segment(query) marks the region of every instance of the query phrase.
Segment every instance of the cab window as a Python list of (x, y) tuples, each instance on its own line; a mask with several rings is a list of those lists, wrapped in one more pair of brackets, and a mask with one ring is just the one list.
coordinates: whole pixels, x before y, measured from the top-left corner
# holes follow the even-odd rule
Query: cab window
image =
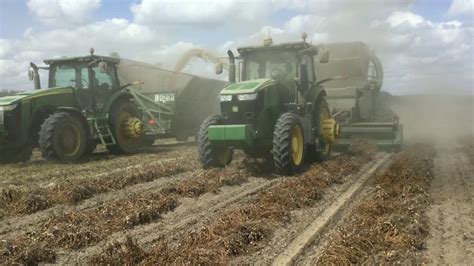
[(65, 64), (66, 65), (58, 65), (51, 68), (50, 73), (50, 87), (66, 87), (85, 88), (89, 88), (87, 70), (86, 66), (81, 66)]
[(100, 89), (105, 89), (105, 90), (114, 88), (116, 83), (113, 73), (113, 72), (108, 73), (102, 72), (100, 71), (98, 66), (92, 68), (92, 82), (94, 83), (94, 87)]

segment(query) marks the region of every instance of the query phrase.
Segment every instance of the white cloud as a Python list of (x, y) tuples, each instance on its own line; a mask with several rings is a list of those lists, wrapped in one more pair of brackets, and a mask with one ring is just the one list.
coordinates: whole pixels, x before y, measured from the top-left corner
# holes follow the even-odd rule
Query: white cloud
[(473, 16), (474, 14), (474, 0), (453, 0), (449, 8), (448, 13), (450, 15), (454, 15), (452, 16), (459, 15), (465, 15), (465, 14)]
[(99, 8), (101, 4), (101, 0), (27, 0), (27, 6), (30, 12), (42, 23), (48, 26), (55, 27), (64, 27), (85, 24), (91, 16), (91, 14)]
[[(0, 88), (5, 89), (10, 89), (17, 88), (26, 89), (31, 88), (31, 83), (27, 81), (27, 74), (26, 70), (30, 61), (41, 64), (42, 60), (49, 58), (65, 56), (79, 56), (88, 54), (90, 47), (94, 47), (97, 54), (108, 55), (110, 52), (117, 51), (121, 56), (149, 62), (155, 59), (149, 56), (151, 52), (159, 48), (164, 43), (165, 33), (157, 31), (145, 26), (136, 24), (124, 19), (110, 19), (69, 29), (62, 28), (43, 31), (36, 31), (32, 29), (26, 30), (22, 38), (15, 40), (0, 41), (0, 58), (1, 62), (0, 81)], [(52, 40), (62, 40), (60, 41), (50, 41)]]
[(13, 46), (12, 42), (8, 40), (4, 39), (0, 39), (0, 58), (3, 58), (9, 55), (12, 50)]
[(407, 24), (411, 26), (412, 27), (416, 27), (416, 26), (424, 21), (422, 17), (413, 13), (409, 12), (400, 12), (396, 11), (398, 12), (394, 12), (387, 18), (387, 22), (393, 27), (396, 27), (400, 25)]
[[(188, 2), (164, 0), (160, 1), (145, 0), (131, 6), (134, 17), (133, 22), (119, 17), (96, 22), (87, 22), (87, 16), (97, 8), (91, 8), (79, 19), (69, 20), (66, 24), (76, 26), (68, 28), (60, 27), (40, 31), (36, 28), (29, 28), (19, 39), (0, 39), (0, 89), (32, 88), (31, 82), (27, 81), (27, 66), (30, 61), (40, 63), (43, 58), (63, 56), (78, 56), (87, 54), (90, 47), (94, 47), (97, 54), (108, 54), (114, 50), (124, 57), (154, 64), (159, 63), (171, 70), (182, 54), (190, 49), (199, 48), (206, 49), (219, 56), (226, 56), (226, 50), (248, 45), (260, 45), (269, 31), (275, 43), (300, 40), (300, 32), (307, 32), (309, 42), (316, 43), (360, 40), (369, 44), (381, 58), (385, 71), (384, 88), (396, 94), (413, 93), (434, 90), (450, 92), (473, 90), (473, 70), (472, 59), (473, 53), (472, 37), (474, 33), (472, 24), (460, 18), (451, 21), (433, 22), (411, 11), (412, 0), (375, 2), (371, 0), (338, 0), (328, 1), (286, 0), (282, 1), (268, 0), (231, 2), (227, 0), (217, 1), (212, 0)], [(201, 59), (192, 59), (183, 71), (215, 78), (225, 78), (225, 74), (217, 77), (213, 73), (213, 65)], [(55, 0), (49, 13), (41, 10), (43, 21), (58, 21), (68, 13), (57, 8), (58, 4)], [(271, 16), (279, 16), (281, 10), (296, 14), (287, 20), (275, 25)], [(176, 37), (176, 26), (184, 26), (179, 33), (191, 33), (184, 39)], [(224, 38), (216, 35), (215, 28), (221, 28), (231, 33)], [(198, 27), (203, 36), (193, 35)], [(213, 42), (208, 46), (202, 44)]]
[(248, 1), (212, 0), (197, 0), (193, 1), (167, 0), (142, 0), (141, 3), (132, 5), (131, 10), (137, 23), (151, 25), (161, 24), (170, 25), (207, 25), (218, 26), (226, 22), (230, 23), (240, 21), (254, 21), (260, 17), (264, 17), (268, 14), (266, 9), (268, 1), (258, 1), (252, 2)]

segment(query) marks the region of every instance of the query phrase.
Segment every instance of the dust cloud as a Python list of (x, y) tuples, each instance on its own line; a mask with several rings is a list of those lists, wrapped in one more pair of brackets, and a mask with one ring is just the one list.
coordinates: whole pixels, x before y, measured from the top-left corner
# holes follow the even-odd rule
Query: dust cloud
[(425, 141), (433, 141), (437, 143), (443, 143), (447, 144), (457, 142), (461, 137), (470, 136), (474, 136), (474, 96), (470, 95), (463, 96), (437, 95), (407, 95), (403, 96), (393, 96), (391, 103), (391, 107), (399, 116), (401, 122), (404, 126), (404, 137), (406, 142)]

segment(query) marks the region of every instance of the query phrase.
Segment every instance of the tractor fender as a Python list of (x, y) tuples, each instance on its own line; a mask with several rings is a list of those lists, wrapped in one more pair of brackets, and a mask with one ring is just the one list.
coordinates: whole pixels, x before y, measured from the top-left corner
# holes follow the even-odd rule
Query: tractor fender
[(124, 100), (128, 100), (133, 98), (132, 94), (131, 94), (125, 90), (119, 90), (121, 91), (117, 91), (112, 94), (109, 99), (106, 103), (103, 108), (103, 111), (109, 113), (110, 110), (113, 104), (123, 99)]
[(312, 94), (312, 99), (311, 101), (313, 106), (315, 106), (316, 102), (322, 97), (326, 97), (327, 96), (326, 89), (325, 91), (324, 87), (318, 86), (314, 88)]

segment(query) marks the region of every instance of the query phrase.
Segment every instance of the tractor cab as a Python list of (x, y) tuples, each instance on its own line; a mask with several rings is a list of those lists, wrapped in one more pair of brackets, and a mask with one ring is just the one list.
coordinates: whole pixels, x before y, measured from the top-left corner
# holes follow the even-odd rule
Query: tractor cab
[[(299, 77), (300, 65), (305, 64), (308, 72), (313, 68), (313, 63), (310, 57), (298, 54), (298, 52), (311, 47), (311, 45), (305, 42), (299, 42), (295, 43), (288, 43), (277, 45), (266, 45), (258, 47), (243, 47), (238, 49), (242, 61), (241, 78), (242, 81), (261, 79), (271, 79), (276, 82), (277, 91), (281, 94), (282, 104), (294, 101), (296, 100), (297, 86), (297, 77)], [(314, 81), (313, 75), (308, 75), (309, 81)]]
[(39, 79), (38, 69), (44, 69), (48, 70), (48, 88), (65, 88), (73, 89), (77, 103), (81, 109), (85, 109), (102, 110), (109, 97), (115, 91), (121, 88), (116, 71), (116, 67), (120, 60), (117, 58), (93, 55), (92, 51), (90, 56), (65, 58), (53, 59), (49, 59), (44, 61), (49, 67), (39, 67), (31, 62), (30, 75), (30, 79), (35, 80), (35, 89), (41, 89)]

